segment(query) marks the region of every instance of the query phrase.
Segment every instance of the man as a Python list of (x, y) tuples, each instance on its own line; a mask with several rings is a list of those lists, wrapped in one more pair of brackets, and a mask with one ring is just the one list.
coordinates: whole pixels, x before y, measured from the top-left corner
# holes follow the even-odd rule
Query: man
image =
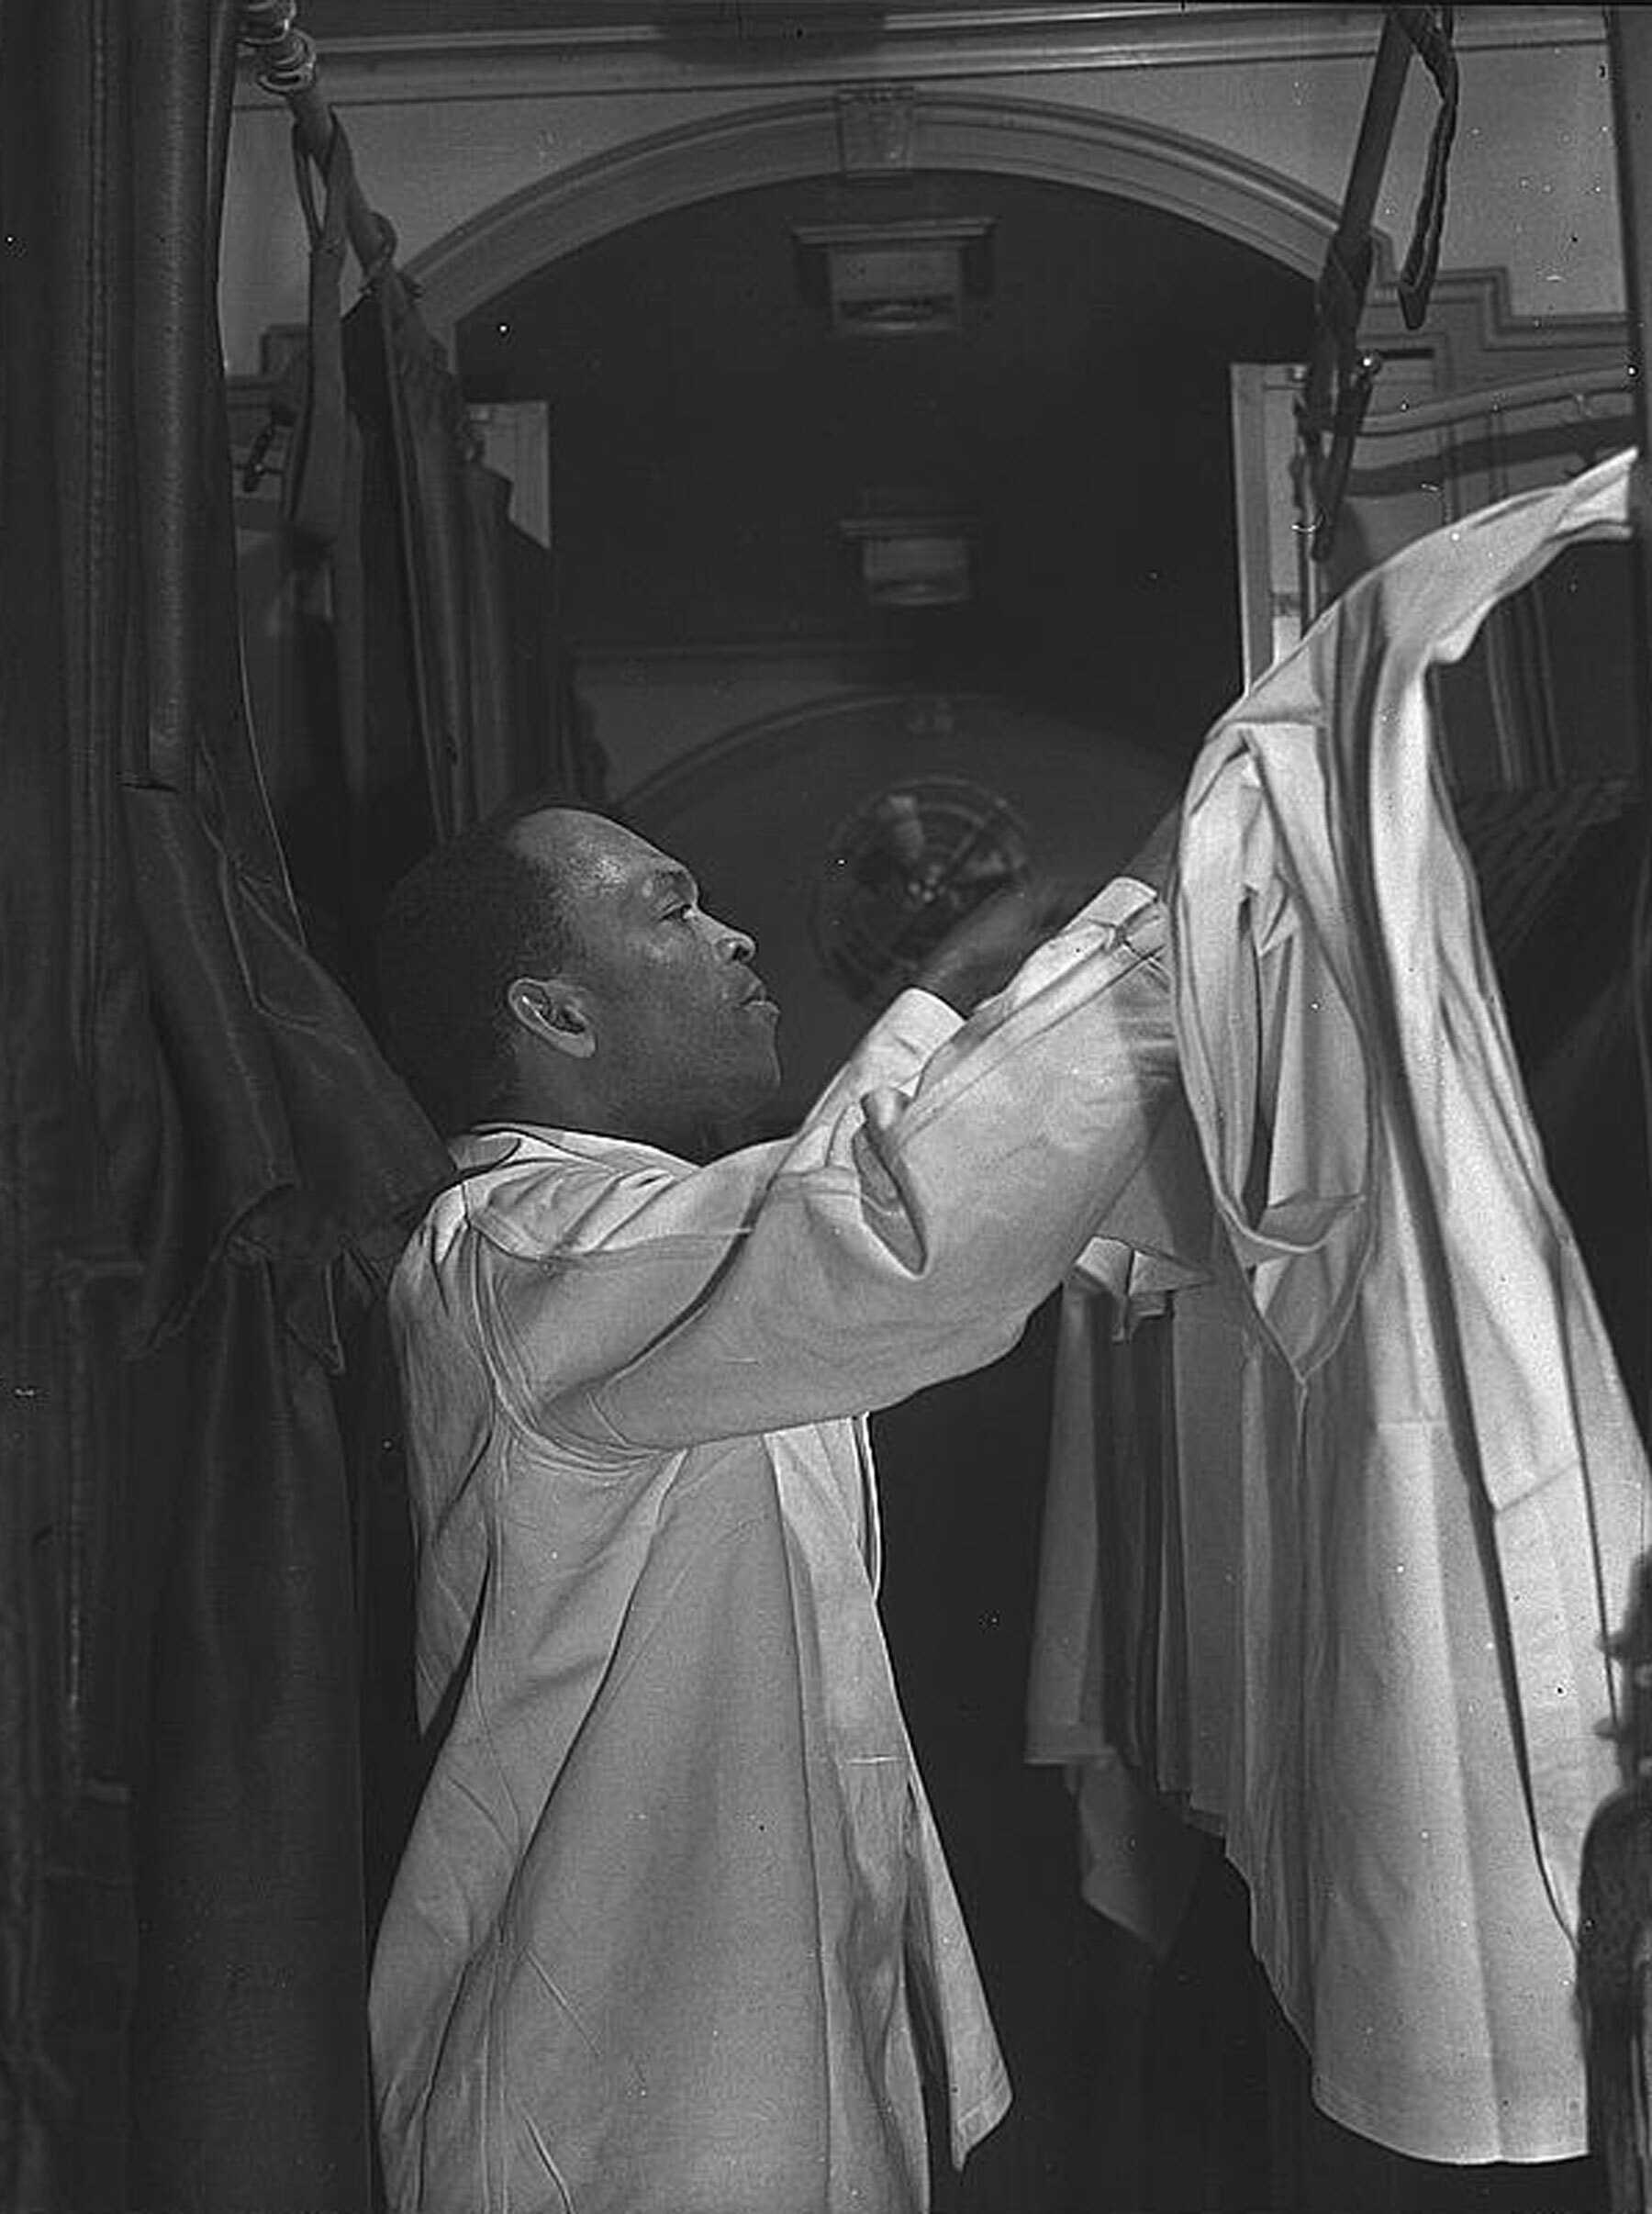
[[(876, 1611), (879, 1530), (864, 1413), (1000, 1355), (1097, 1229), (1160, 1245), (1149, 1158), (1178, 1094), (1158, 902), (1147, 882), (1122, 878), (1004, 981), (1027, 936), (1012, 900), (965, 925), (882, 1018), (791, 1139), (720, 1153), (717, 1139), (776, 1086), (776, 1020), (746, 935), (709, 914), (682, 867), (604, 815), (551, 807), (503, 818), (432, 855), (396, 895), (386, 924), (385, 1001), (406, 1068), (454, 1144), (461, 1171), (412, 1238), (391, 1293), (420, 1545), (418, 1631), (420, 1714), (447, 1727), (379, 1938), (371, 2007), (383, 2146), (396, 2214), (910, 2214), (929, 2203), (920, 2039), (941, 2084), (955, 2161), (1001, 2117), (1009, 2087), (898, 1704)], [(1169, 842), (1163, 828), (1141, 867), (1157, 877)]]

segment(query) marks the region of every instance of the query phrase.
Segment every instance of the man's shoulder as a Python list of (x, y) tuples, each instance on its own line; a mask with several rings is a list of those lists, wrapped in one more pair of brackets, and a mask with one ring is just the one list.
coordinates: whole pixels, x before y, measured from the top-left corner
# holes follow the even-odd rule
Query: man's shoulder
[(666, 1159), (653, 1148), (631, 1139), (534, 1124), (480, 1124), (451, 1141), (450, 1149), (466, 1181), (525, 1165), (622, 1165), (630, 1158)]
[(536, 1125), (489, 1125), (465, 1134), (451, 1146), (459, 1173), (426, 1218), (432, 1241), (441, 1247), (468, 1231), (509, 1253), (542, 1258), (560, 1245), (577, 1242), (581, 1225), (604, 1195), (622, 1182), (669, 1182), (687, 1172), (687, 1165), (639, 1141)]

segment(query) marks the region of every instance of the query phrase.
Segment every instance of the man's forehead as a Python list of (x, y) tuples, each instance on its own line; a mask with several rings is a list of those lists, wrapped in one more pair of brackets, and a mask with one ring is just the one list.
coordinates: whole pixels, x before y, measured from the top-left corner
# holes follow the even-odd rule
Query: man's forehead
[(512, 843), (526, 855), (553, 867), (575, 889), (599, 893), (628, 890), (641, 886), (655, 876), (682, 874), (681, 866), (635, 833), (604, 816), (575, 810), (552, 808), (525, 818), (512, 832)]

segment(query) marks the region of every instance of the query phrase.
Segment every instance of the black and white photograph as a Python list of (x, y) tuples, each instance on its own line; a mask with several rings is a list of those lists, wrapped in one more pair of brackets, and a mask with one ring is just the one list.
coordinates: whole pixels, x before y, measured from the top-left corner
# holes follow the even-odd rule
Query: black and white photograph
[(1652, 2214), (1652, 8), (993, 0), (0, 0), (0, 2214)]

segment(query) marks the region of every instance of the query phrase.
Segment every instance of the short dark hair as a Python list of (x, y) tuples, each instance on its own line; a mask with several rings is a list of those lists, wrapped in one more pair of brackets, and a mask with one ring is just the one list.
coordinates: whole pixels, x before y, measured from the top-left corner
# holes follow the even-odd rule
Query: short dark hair
[(504, 995), (519, 975), (555, 973), (577, 947), (565, 891), (550, 867), (516, 848), (510, 835), (522, 822), (550, 807), (606, 815), (608, 811), (557, 797), (528, 796), (515, 800), (423, 857), (390, 891), (377, 928), (376, 961), (381, 1044), (442, 1137), (450, 1137), (501, 1112), (508, 1103), (514, 1074), (511, 1017)]

